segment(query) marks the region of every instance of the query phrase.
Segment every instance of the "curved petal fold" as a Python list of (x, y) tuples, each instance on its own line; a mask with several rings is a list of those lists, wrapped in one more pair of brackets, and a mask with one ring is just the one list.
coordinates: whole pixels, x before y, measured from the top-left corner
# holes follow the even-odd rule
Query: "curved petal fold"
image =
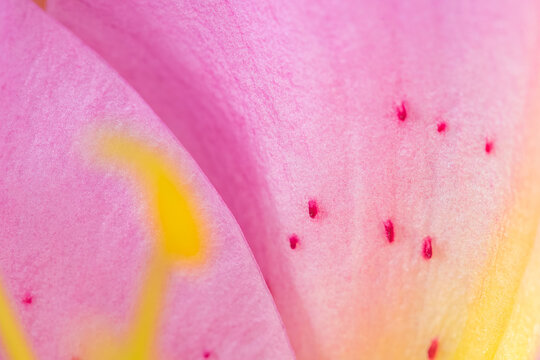
[(8, 0), (0, 4), (0, 358), (27, 359), (257, 359), (293, 359), (293, 354), (269, 292), (237, 224), (216, 192), (193, 160), (139, 96), (89, 49), (31, 2)]

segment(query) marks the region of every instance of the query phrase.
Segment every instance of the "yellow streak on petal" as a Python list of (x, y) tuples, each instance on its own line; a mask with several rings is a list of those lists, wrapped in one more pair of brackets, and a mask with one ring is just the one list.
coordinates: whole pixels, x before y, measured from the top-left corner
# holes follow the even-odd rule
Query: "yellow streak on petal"
[(539, 346), (540, 328), (540, 235), (538, 231), (537, 234), (535, 244), (528, 267), (525, 274), (517, 297), (515, 306), (507, 328), (495, 357), (496, 360), (515, 359), (525, 359), (532, 358)]
[[(498, 244), (495, 254), (488, 266), (483, 279), (479, 296), (470, 311), (462, 337), (454, 356), (455, 359), (493, 359), (495, 355), (507, 328), (516, 303), (519, 287), (529, 260), (537, 229), (539, 210), (538, 206), (532, 206), (532, 195), (529, 200), (521, 199), (526, 202), (525, 206), (518, 207), (507, 222), (507, 228), (502, 230), (497, 240)], [(530, 210), (524, 212), (518, 211), (519, 208)]]
[(126, 135), (109, 132), (103, 134), (98, 141), (99, 155), (107, 161), (132, 172), (144, 188), (147, 194), (155, 229), (157, 245), (148, 261), (147, 272), (138, 302), (137, 310), (128, 335), (114, 342), (109, 341), (100, 341), (100, 346), (94, 346), (89, 358), (102, 360), (112, 359), (139, 360), (156, 358), (155, 342), (159, 324), (159, 319), (167, 286), (167, 279), (177, 262), (198, 264), (202, 262), (204, 249), (200, 227), (200, 222), (196, 215), (189, 189), (180, 180), (173, 165), (160, 153), (143, 142)]
[(139, 307), (139, 311), (136, 316), (128, 342), (120, 359), (128, 359), (139, 360), (155, 358), (154, 353), (153, 344), (155, 343), (160, 311), (162, 307), (163, 299), (165, 293), (168, 268), (165, 261), (156, 256), (151, 261), (149, 265), (148, 274), (142, 292), (143, 295)]
[[(500, 348), (499, 357), (511, 348), (516, 350), (509, 359), (525, 359), (530, 357), (529, 346), (517, 349), (506, 342), (518, 338), (522, 343), (531, 334), (531, 323), (524, 327), (519, 326), (533, 319), (525, 319), (529, 314), (525, 311), (526, 307), (540, 306), (540, 301), (531, 302), (523, 297), (528, 285), (526, 273), (529, 264), (536, 259), (532, 254), (535, 244), (540, 216), (540, 144), (534, 136), (527, 135), (523, 140), (519, 166), (515, 179), (516, 194), (511, 207), (496, 236), (494, 252), (482, 276), (477, 299), (470, 309), (465, 327), (453, 358), (466, 360), (483, 359), (494, 359)], [(540, 77), (537, 71), (531, 79), (525, 124), (528, 134), (540, 134)], [(534, 272), (536, 264), (533, 264), (530, 271)], [(538, 313), (537, 307), (531, 315)], [(534, 293), (537, 300), (540, 294)]]
[(102, 155), (105, 159), (122, 167), (130, 169), (144, 187), (149, 199), (153, 218), (156, 226), (158, 246), (158, 250), (164, 257), (169, 257), (173, 260), (201, 260), (202, 251), (202, 243), (199, 231), (199, 222), (196, 218), (191, 199), (190, 191), (180, 179), (174, 166), (160, 153), (143, 142), (125, 135), (116, 135), (111, 133), (102, 136), (99, 146)]
[(1, 285), (0, 288), (0, 339), (6, 351), (9, 358), (15, 360), (28, 360), (33, 359), (30, 348), (26, 340), (21, 327), (17, 321), (17, 317), (10, 307), (9, 301)]

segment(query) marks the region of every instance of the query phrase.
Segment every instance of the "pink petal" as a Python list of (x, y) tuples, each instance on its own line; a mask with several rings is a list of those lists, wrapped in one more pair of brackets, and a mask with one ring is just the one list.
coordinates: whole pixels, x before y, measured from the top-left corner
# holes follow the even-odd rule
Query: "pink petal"
[[(100, 53), (141, 94), (198, 161), (238, 220), (269, 284), (299, 359), (421, 359), (429, 356), (472, 359), (500, 357), (506, 350), (516, 358), (529, 357), (539, 339), (535, 329), (540, 319), (540, 294), (531, 282), (537, 268), (535, 235), (540, 212), (539, 175), (539, 64), (540, 10), (537, 1), (347, 1), (325, 2), (279, 0), (270, 2), (230, 1), (206, 3), (198, 1), (97, 1), (51, 0), (48, 11)], [(317, 214), (310, 211), (309, 201), (317, 202)], [(437, 351), (429, 350), (437, 338)]]
[[(147, 353), (138, 353), (139, 358), (184, 359), (293, 359), (292, 353), (270, 295), (236, 223), (219, 197), (195, 163), (140, 98), (90, 51), (30, 2), (8, 0), (0, 3), (0, 175), (0, 315), (10, 311), (21, 332), (14, 341), (4, 330), (14, 328), (7, 317), (0, 317), (0, 358), (25, 358), (15, 340), (25, 338), (26, 348), (38, 359), (91, 359), (89, 354), (122, 345), (124, 339), (129, 345), (138, 310), (153, 311), (156, 319), (140, 322), (155, 330), (142, 340), (150, 339)], [(191, 255), (175, 241), (163, 246), (155, 240), (168, 240), (165, 221), (187, 222), (191, 216), (202, 245)], [(175, 189), (185, 209), (161, 196), (163, 189)], [(165, 219), (162, 205), (185, 211)], [(144, 174), (143, 160), (157, 167)], [(160, 168), (160, 181), (153, 189), (151, 181)], [(181, 239), (192, 236), (182, 227)], [(118, 155), (125, 148), (133, 152), (123, 154), (127, 160)], [(144, 334), (148, 327), (137, 327)], [(149, 266), (155, 266), (152, 277)]]

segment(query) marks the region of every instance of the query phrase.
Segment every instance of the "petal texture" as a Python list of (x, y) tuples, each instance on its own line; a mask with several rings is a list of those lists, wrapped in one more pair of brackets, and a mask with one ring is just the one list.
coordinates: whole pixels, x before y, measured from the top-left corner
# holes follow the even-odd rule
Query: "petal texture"
[(510, 351), (517, 359), (530, 357), (538, 340), (538, 293), (533, 283), (539, 267), (535, 238), (540, 210), (538, 189), (539, 171), (539, 10), (538, 1), (331, 1), (152, 1), (96, 1), (51, 0), (48, 11), (96, 50), (142, 95), (193, 155), (228, 204), (242, 228), (276, 300), (296, 352), (301, 359), (490, 359)]

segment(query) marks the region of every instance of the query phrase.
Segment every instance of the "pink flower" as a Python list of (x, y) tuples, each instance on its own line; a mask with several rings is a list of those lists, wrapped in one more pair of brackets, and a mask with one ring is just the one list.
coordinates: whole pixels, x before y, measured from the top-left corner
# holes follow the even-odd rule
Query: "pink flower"
[(0, 3), (0, 317), (0, 359), (448, 359), (534, 359), (540, 344), (540, 240), (536, 240), (540, 211), (540, 4), (536, 1), (355, 1), (321, 2), (302, 0), (284, 1), (48, 0), (45, 13), (25, 0), (5, 0)]

